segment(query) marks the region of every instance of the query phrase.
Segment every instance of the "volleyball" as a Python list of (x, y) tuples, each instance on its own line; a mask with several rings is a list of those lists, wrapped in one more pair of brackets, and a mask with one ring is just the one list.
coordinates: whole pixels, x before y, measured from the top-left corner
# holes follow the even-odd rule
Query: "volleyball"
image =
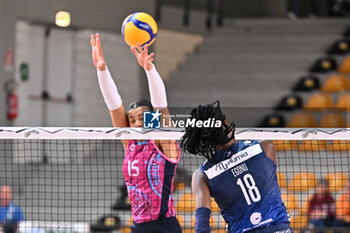
[(124, 22), (123, 22), (121, 31), (126, 43), (130, 46), (136, 47), (138, 42), (142, 47), (147, 44), (151, 45), (155, 40), (157, 34), (158, 28), (156, 23), (152, 16), (146, 13), (142, 12), (138, 12), (131, 14), (125, 18)]

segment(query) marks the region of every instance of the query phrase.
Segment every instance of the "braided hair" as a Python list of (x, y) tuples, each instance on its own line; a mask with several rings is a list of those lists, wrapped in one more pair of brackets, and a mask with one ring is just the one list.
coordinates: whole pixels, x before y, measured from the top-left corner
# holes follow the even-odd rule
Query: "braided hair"
[[(229, 124), (225, 123), (226, 117), (222, 112), (220, 106), (220, 102), (216, 101), (215, 103), (206, 105), (204, 106), (200, 105), (196, 108), (191, 111), (191, 119), (202, 120), (204, 121), (210, 118), (213, 118), (222, 122), (222, 126), (218, 128), (210, 127), (211, 128), (197, 127), (186, 127), (185, 133), (181, 139), (181, 146), (185, 151), (185, 152), (206, 157), (209, 160), (214, 157), (217, 146), (225, 144), (234, 139), (234, 135), (235, 125), (233, 122)], [(232, 131), (232, 135), (227, 135)]]

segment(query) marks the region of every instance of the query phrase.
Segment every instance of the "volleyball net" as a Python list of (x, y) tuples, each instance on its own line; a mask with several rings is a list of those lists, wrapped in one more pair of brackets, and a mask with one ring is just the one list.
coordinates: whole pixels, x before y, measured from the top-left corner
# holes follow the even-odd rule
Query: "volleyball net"
[[(10, 127), (0, 129), (0, 185), (11, 187), (13, 194), (12, 203), (20, 208), (23, 218), (19, 218), (19, 210), (14, 209), (8, 214), (12, 220), (1, 219), (4, 231), (35, 232), (80, 232), (129, 232), (132, 221), (130, 206), (139, 203), (129, 203), (122, 170), (124, 154), (122, 140), (179, 140), (183, 134), (183, 129), (154, 130), (135, 128), (24, 128)], [(296, 232), (307, 232), (311, 230), (341, 232), (349, 231), (345, 224), (350, 222), (350, 197), (348, 184), (350, 168), (350, 129), (279, 129), (237, 128), (236, 133), (236, 140), (272, 140), (275, 145), (278, 163), (277, 167), (279, 183), (283, 200), (290, 215), (292, 229)], [(184, 232), (194, 232), (195, 221), (194, 217), (195, 201), (190, 187), (192, 173), (204, 162), (204, 158), (187, 154), (180, 150), (181, 155), (174, 180), (173, 199), (177, 217)], [(130, 177), (145, 173), (154, 193), (159, 194), (162, 190), (158, 189), (159, 181), (159, 158), (155, 158), (142, 168), (132, 164), (124, 164)], [(213, 233), (225, 232), (225, 223), (219, 212), (218, 206), (212, 201), (212, 214), (210, 222)], [(325, 184), (329, 190), (329, 207), (320, 207), (312, 201), (316, 193), (323, 192)], [(326, 219), (327, 225), (322, 227), (312, 220)], [(160, 210), (153, 209), (151, 215)]]

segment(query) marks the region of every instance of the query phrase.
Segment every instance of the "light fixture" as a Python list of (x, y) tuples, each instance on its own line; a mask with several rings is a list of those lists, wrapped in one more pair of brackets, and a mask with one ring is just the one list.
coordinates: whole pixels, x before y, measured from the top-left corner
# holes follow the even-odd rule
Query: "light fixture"
[(56, 18), (55, 22), (57, 26), (62, 27), (68, 27), (70, 24), (71, 19), (70, 17), (70, 13), (66, 11), (58, 11), (56, 14)]

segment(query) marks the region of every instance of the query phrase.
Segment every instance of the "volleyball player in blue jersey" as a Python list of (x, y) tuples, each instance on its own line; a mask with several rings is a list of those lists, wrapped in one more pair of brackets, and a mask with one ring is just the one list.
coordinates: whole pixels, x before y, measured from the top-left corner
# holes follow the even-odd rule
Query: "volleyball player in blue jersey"
[(235, 127), (234, 123), (229, 123), (220, 108), (219, 102), (210, 105), (195, 107), (191, 112), (191, 119), (201, 120), (204, 121), (210, 118), (222, 121), (222, 127), (215, 128), (193, 127), (186, 127), (186, 131), (181, 140), (181, 144), (186, 152), (206, 157), (207, 159), (193, 175), (192, 184), (192, 188), (196, 201), (196, 211), (195, 209), (196, 220), (195, 233), (210, 233), (209, 221), (211, 212), (210, 207), (210, 198), (213, 197), (220, 208), (220, 212), (227, 224), (227, 231), (231, 233), (291, 233), (288, 214), (282, 200), (276, 174), (276, 155), (274, 147), (272, 143), (268, 141), (259, 142), (255, 141), (236, 141), (234, 135)]

